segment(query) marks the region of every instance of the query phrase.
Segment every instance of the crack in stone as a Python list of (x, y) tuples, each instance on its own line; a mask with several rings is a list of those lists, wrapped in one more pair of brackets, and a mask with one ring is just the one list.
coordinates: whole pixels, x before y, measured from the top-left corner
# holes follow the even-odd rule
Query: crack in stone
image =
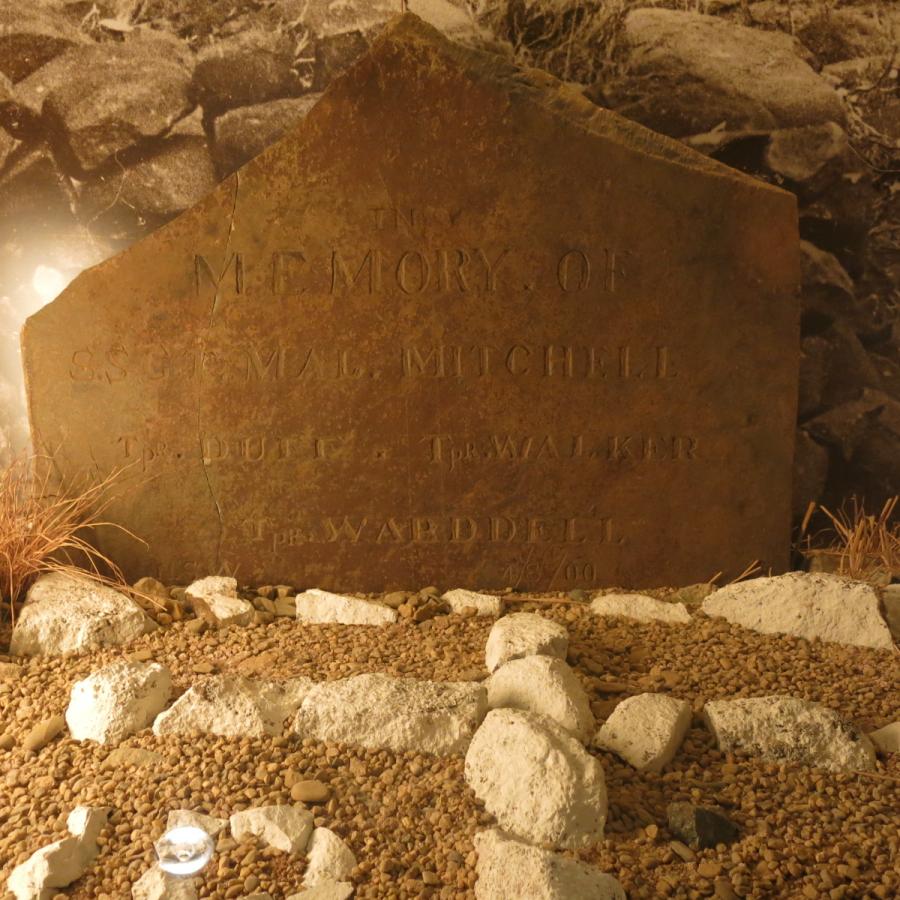
[[(215, 556), (215, 571), (219, 572), (222, 565), (222, 546), (224, 538), (224, 519), (221, 506), (217, 497), (209, 471), (209, 465), (204, 454), (202, 420), (202, 395), (203, 387), (202, 380), (203, 368), (201, 363), (198, 384), (197, 407), (197, 430), (201, 464), (207, 488), (216, 511), (218, 522), (218, 531)], [(217, 309), (221, 284), (227, 272), (230, 260), (229, 254), (234, 227), (240, 184), (239, 172), (234, 172), (234, 192), (228, 230), (220, 273), (216, 281), (208, 328), (212, 328), (215, 314)]]

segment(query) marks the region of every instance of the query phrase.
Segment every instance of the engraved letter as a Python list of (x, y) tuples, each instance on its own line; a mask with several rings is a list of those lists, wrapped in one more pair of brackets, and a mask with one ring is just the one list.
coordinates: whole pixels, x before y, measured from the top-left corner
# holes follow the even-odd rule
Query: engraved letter
[(485, 288), (488, 293), (492, 293), (496, 291), (498, 270), (501, 264), (510, 252), (509, 249), (503, 249), (493, 262), (490, 261), (485, 253), (482, 249), (477, 248), (476, 251), (484, 265), (486, 271)]
[[(404, 348), (402, 352), (402, 375), (407, 376), (418, 374), (423, 375), (427, 374), (433, 377), (443, 377), (445, 372), (444, 347), (437, 347), (431, 349), (424, 358), (418, 348)], [(426, 372), (427, 368), (433, 364), (433, 371)]]
[(276, 380), (284, 377), (286, 355), (284, 349), (276, 347), (269, 353), (268, 357), (264, 360), (260, 351), (257, 347), (251, 347), (248, 352), (248, 361), (246, 373), (246, 381), (256, 380), (262, 381), (269, 378)]
[(335, 542), (339, 540), (343, 537), (349, 539), (351, 543), (357, 543), (359, 540), (368, 520), (364, 518), (360, 521), (359, 525), (355, 527), (347, 517), (344, 517), (337, 526), (332, 518), (326, 518), (323, 523), (327, 533), (326, 541)]
[(275, 295), (292, 294), (304, 294), (305, 288), (295, 285), (294, 278), (296, 271), (302, 267), (306, 261), (302, 251), (275, 251), (272, 256), (272, 290)]
[[(584, 291), (589, 287), (591, 275), (591, 264), (587, 255), (582, 250), (574, 249), (565, 253), (560, 259), (557, 272), (558, 282), (564, 292), (569, 293)], [(577, 268), (577, 277), (573, 279), (570, 269), (574, 267)]]
[(451, 520), (451, 541), (466, 543), (475, 540), (477, 533), (477, 523), (471, 517), (453, 517)]
[(523, 362), (521, 368), (517, 365), (516, 353), (521, 353), (526, 359), (530, 356), (531, 352), (527, 346), (521, 345), (516, 345), (511, 348), (508, 353), (506, 359), (506, 369), (513, 375), (523, 375), (528, 373), (529, 367)]
[[(396, 274), (397, 284), (405, 294), (416, 294), (424, 292), (427, 288), (431, 277), (431, 264), (423, 252), (416, 250), (405, 251), (401, 256), (397, 265)], [(411, 277), (408, 270), (408, 263), (411, 259), (418, 272), (416, 276)]]
[(382, 255), (380, 250), (369, 249), (359, 266), (355, 275), (352, 275), (350, 269), (337, 250), (332, 252), (332, 273), (331, 294), (337, 293), (340, 278), (344, 287), (350, 289), (355, 287), (362, 276), (365, 269), (368, 268), (368, 293), (371, 294), (381, 290), (382, 284)]
[(234, 286), (236, 294), (241, 294), (243, 290), (243, 254), (233, 252), (224, 265), (221, 272), (218, 276), (206, 258), (200, 255), (195, 255), (195, 286), (198, 297), (201, 291), (201, 275), (205, 274), (210, 284), (217, 290), (224, 279), (229, 267), (234, 263)]
[(93, 355), (92, 351), (86, 349), (75, 351), (72, 356), (70, 371), (69, 370), (70, 378), (74, 381), (92, 381), (94, 378), (94, 370), (91, 366)]
[(437, 250), (438, 266), (438, 289), (446, 292), (451, 290), (451, 279), (450, 254), (455, 253), (457, 258), (453, 268), (453, 273), (460, 293), (466, 293), (469, 289), (465, 274), (464, 267), (470, 262), (470, 255), (465, 249), (452, 250)]

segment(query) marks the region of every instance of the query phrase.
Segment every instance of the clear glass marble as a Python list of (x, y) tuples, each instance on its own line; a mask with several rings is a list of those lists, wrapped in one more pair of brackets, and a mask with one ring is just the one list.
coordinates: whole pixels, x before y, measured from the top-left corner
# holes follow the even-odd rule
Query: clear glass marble
[(194, 826), (179, 826), (164, 833), (155, 844), (160, 868), (169, 874), (183, 876), (191, 875), (201, 870), (212, 857), (214, 846), (211, 836), (201, 828)]

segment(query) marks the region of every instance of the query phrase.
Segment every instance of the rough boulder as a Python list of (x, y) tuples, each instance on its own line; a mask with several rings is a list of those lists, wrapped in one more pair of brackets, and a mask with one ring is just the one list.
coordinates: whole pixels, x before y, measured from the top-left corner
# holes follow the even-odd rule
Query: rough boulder
[(589, 846), (602, 840), (607, 810), (607, 798), (603, 770), (599, 761), (584, 750), (580, 743), (554, 721), (533, 713), (505, 709), (490, 711), (472, 741), (465, 758), (465, 777), (468, 784), (505, 831), (528, 842), (575, 849)]
[(222, 675), (212, 677), (192, 687), (168, 709), (158, 715), (153, 724), (153, 732), (158, 735), (197, 731), (234, 737), (282, 734), (284, 720), (295, 712), (314, 683), (307, 678), (296, 678), (282, 685), (235, 676)]
[(662, 694), (644, 693), (639, 695), (627, 698), (618, 704), (596, 735), (593, 742), (595, 746), (614, 752), (639, 771), (658, 772), (673, 759), (690, 726), (693, 711), (689, 702)]
[(532, 655), (543, 655), (565, 659), (567, 654), (569, 639), (567, 630), (557, 623), (533, 613), (514, 613), (505, 616), (498, 620), (491, 629), (486, 643), (485, 658), (487, 668), (491, 673), (508, 661)]
[(783, 695), (773, 695), (759, 698), (710, 701), (704, 707), (703, 715), (722, 752), (740, 751), (772, 760), (794, 761), (808, 766), (838, 771), (872, 771), (875, 767), (875, 750), (869, 738), (839, 717), (835, 711), (821, 704)]
[(412, 750), (440, 755), (465, 752), (487, 709), (486, 691), (482, 685), (468, 682), (433, 682), (394, 678), (381, 674), (364, 674), (315, 685), (306, 696), (297, 714), (294, 729), (297, 734), (330, 742), (339, 742), (398, 751)]
[(785, 575), (755, 579), (730, 585), (717, 591), (703, 602), (702, 609), (707, 615), (722, 617), (734, 624), (765, 634), (787, 634), (799, 637), (876, 648), (894, 648), (891, 633), (880, 611), (878, 594), (871, 586), (830, 574), (792, 572)]
[(512, 708), (529, 711), (552, 719), (584, 743), (591, 735), (595, 723), (588, 696), (578, 677), (565, 661), (554, 657), (537, 655), (509, 661), (496, 670), (487, 682), (488, 708)]
[(476, 834), (474, 844), (478, 858), (476, 866), (477, 880), (475, 894), (477, 900), (509, 900), (513, 898), (533, 898), (537, 900), (574, 900), (579, 897), (594, 900), (625, 900), (626, 894), (620, 883), (613, 877), (583, 863), (515, 839), (495, 828)]
[(18, 616), (10, 644), (10, 653), (15, 656), (72, 655), (101, 647), (129, 643), (157, 626), (131, 598), (109, 587), (62, 573), (49, 573), (38, 578), (27, 593), (26, 602)]
[(72, 737), (78, 740), (92, 740), (102, 744), (117, 743), (126, 737), (150, 725), (154, 719), (166, 706), (172, 691), (171, 675), (168, 669), (156, 663), (118, 661), (99, 670), (73, 685), (65, 717)]

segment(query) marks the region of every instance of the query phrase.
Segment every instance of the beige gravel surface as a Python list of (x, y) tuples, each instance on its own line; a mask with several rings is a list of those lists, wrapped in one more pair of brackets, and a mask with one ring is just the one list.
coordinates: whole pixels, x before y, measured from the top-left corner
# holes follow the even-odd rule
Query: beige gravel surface
[[(290, 802), (293, 785), (315, 778), (328, 786), (329, 799), (310, 806), (317, 820), (346, 839), (360, 862), (352, 877), (359, 898), (474, 897), (473, 834), (491, 821), (463, 780), (463, 758), (368, 750), (289, 737), (234, 740), (205, 735), (154, 737), (148, 729), (119, 745), (157, 750), (162, 761), (148, 767), (103, 767), (113, 748), (75, 742), (62, 733), (35, 754), (21, 749), (25, 735), (41, 722), (64, 711), (72, 682), (122, 655), (153, 659), (172, 668), (177, 694), (213, 673), (232, 672), (278, 680), (299, 674), (327, 680), (365, 671), (445, 681), (485, 678), (483, 651), (492, 620), (441, 615), (418, 624), (408, 619), (384, 628), (303, 624), (283, 617), (266, 624), (194, 633), (183, 620), (128, 645), (75, 658), (14, 661), (0, 654), (0, 729), (14, 749), (0, 749), (0, 896), (10, 870), (43, 844), (64, 834), (66, 813), (78, 803), (112, 806), (115, 811), (101, 838), (101, 853), (87, 875), (58, 896), (118, 900), (130, 897), (130, 884), (155, 860), (152, 846), (170, 809), (192, 808), (223, 817), (250, 806)], [(880, 759), (876, 773), (847, 775), (743, 759), (720, 753), (697, 718), (684, 745), (663, 774), (638, 773), (611, 754), (598, 752), (606, 770), (610, 803), (606, 841), (579, 856), (621, 879), (630, 897), (891, 898), (900, 895), (900, 759)], [(569, 660), (584, 681), (599, 721), (624, 697), (650, 689), (689, 699), (698, 711), (704, 700), (782, 692), (826, 703), (867, 731), (900, 718), (900, 661), (890, 652), (761, 635), (700, 615), (688, 626), (594, 618), (582, 603), (530, 603), (520, 596), (510, 608), (535, 611), (566, 624), (571, 636)], [(234, 898), (265, 889), (277, 899), (300, 887), (304, 862), (247, 842), (236, 845), (226, 832), (200, 882), (200, 897)], [(666, 827), (666, 805), (676, 799), (719, 804), (743, 831), (736, 845), (695, 852), (675, 842)]]

